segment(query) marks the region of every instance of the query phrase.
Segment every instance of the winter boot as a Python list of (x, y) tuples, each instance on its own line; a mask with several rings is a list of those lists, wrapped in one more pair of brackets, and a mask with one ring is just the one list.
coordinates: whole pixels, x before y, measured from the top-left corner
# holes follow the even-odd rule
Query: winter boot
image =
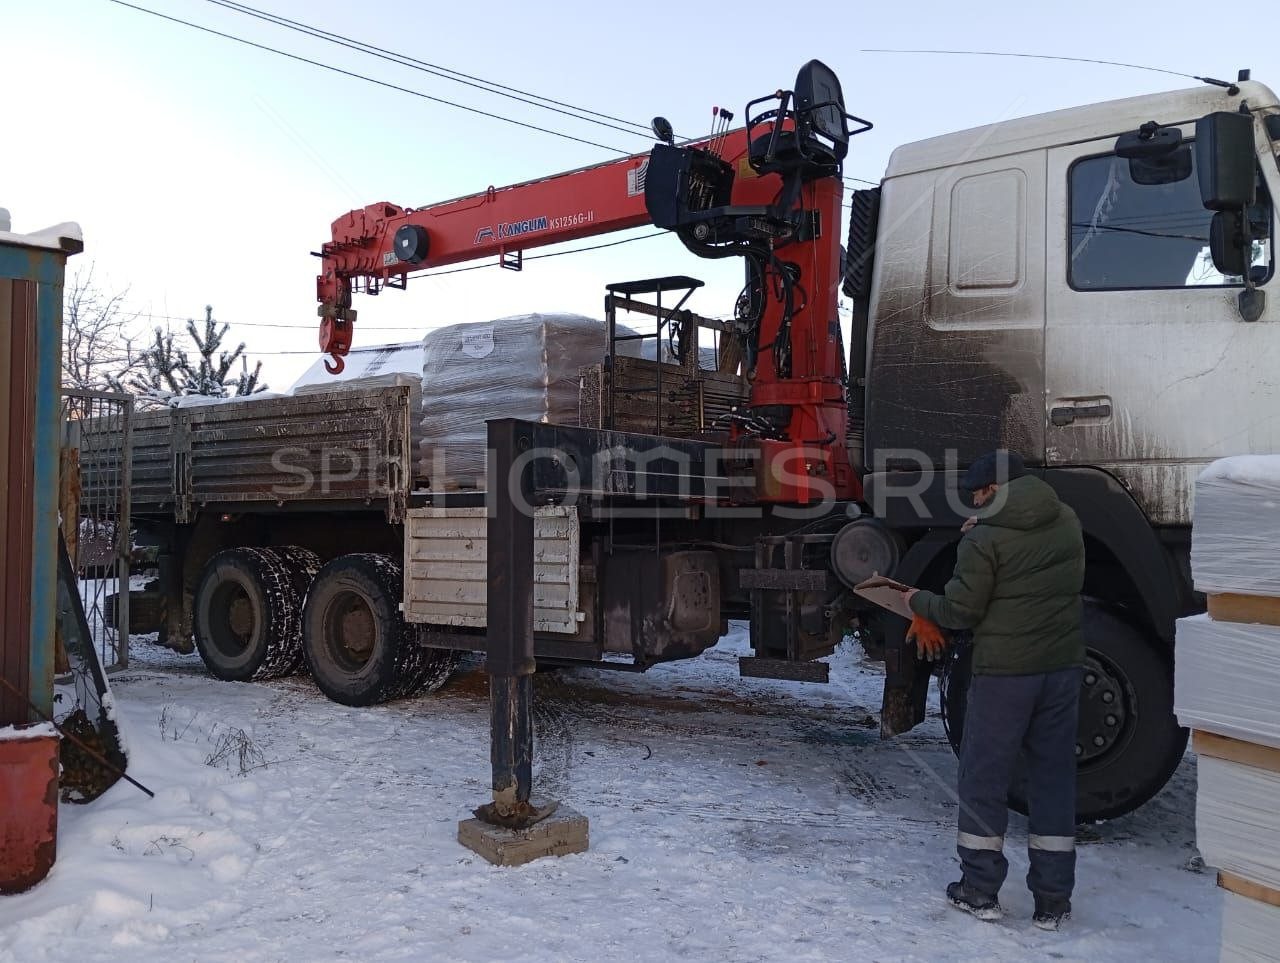
[(963, 879), (952, 883), (947, 888), (947, 896), (951, 905), (984, 921), (996, 921), (1002, 918), (1003, 912), (996, 896), (981, 893), (973, 889)]
[(1040, 929), (1047, 931), (1056, 931), (1060, 929), (1062, 923), (1071, 918), (1071, 906), (1069, 900), (1061, 897), (1047, 897), (1036, 895), (1033, 919), (1033, 925)]

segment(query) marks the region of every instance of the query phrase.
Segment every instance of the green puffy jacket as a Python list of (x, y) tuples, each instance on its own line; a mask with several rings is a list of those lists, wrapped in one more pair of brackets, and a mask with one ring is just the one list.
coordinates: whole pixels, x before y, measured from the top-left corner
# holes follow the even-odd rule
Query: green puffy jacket
[(912, 597), (911, 610), (949, 629), (973, 629), (975, 674), (1012, 675), (1048, 672), (1081, 665), (1085, 654), (1081, 623), (1081, 599), (1085, 562), (1081, 528), (1075, 513), (1060, 501), (1052, 488), (1039, 478), (1027, 474), (1002, 486), (994, 513), (983, 519), (960, 540), (954, 574), (941, 594), (921, 590)]

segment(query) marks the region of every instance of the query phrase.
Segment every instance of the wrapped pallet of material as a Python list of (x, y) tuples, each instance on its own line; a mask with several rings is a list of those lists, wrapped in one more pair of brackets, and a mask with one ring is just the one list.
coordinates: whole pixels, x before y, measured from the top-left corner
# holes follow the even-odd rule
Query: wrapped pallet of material
[(605, 351), (605, 326), (601, 321), (574, 314), (528, 314), (486, 322), (454, 325), (432, 331), (423, 339), (421, 444), (418, 471), (436, 490), (483, 487), (487, 447), (487, 419), (510, 418), (570, 425), (578, 423), (580, 367), (599, 362)]
[(1280, 793), (1280, 556), (1273, 547), (1280, 532), (1280, 456), (1247, 456), (1223, 459), (1210, 465), (1197, 480), (1193, 519), (1191, 564), (1194, 586), (1207, 596), (1207, 614), (1178, 621), (1175, 666), (1175, 710), (1181, 723), (1194, 729), (1194, 747), (1198, 758), (1197, 843), (1207, 864), (1219, 869), (1219, 884), (1225, 892), (1221, 949), (1221, 960), (1280, 959), (1280, 819), (1274, 802)]
[(1280, 554), (1274, 549), (1280, 537), (1280, 454), (1223, 458), (1209, 465), (1197, 479), (1193, 517), (1191, 560), (1193, 580), (1197, 590), (1209, 594), (1229, 593), (1256, 596), (1280, 597)]

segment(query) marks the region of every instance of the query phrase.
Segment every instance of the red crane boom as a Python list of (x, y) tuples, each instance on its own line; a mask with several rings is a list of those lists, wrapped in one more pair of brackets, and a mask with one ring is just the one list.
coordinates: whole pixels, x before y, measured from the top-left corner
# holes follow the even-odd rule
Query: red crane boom
[[(322, 246), (323, 269), (316, 282), (322, 322), (319, 348), (337, 361), (351, 346), (351, 295), (399, 285), (411, 272), (495, 256), (507, 259), (527, 249), (616, 232), (653, 223), (645, 204), (645, 175), (649, 159), (648, 151), (603, 163), (421, 207), (407, 209), (384, 201), (347, 213), (332, 223), (332, 239)], [(779, 191), (780, 179), (775, 175), (760, 178), (743, 162), (748, 153), (744, 129), (726, 134), (721, 155), (741, 169), (741, 178), (734, 195), (736, 203), (767, 205)], [(710, 139), (691, 146), (706, 149)], [(396, 248), (397, 235), (405, 242), (402, 249)]]
[[(323, 269), (317, 279), (321, 350), (334, 359), (328, 370), (337, 374), (350, 347), (356, 314), (351, 305), (352, 294), (405, 286), (411, 273), (497, 255), (504, 266), (519, 269), (523, 250), (652, 224), (673, 230), (690, 250), (702, 257), (742, 256), (748, 264), (746, 296), (739, 301), (735, 323), (743, 342), (751, 390), (746, 412), (730, 427), (733, 441), (755, 447), (764, 471), (756, 488), (761, 501), (808, 503), (826, 498), (857, 498), (861, 492), (845, 444), (848, 415), (842, 341), (837, 314), (837, 290), (840, 283), (841, 165), (851, 134), (835, 74), (815, 60), (802, 68), (794, 91), (780, 91), (747, 104), (747, 126), (687, 145), (657, 144), (652, 151), (415, 209), (383, 202), (349, 212), (332, 223), (332, 239), (322, 246)], [(774, 105), (752, 115), (759, 104)]]

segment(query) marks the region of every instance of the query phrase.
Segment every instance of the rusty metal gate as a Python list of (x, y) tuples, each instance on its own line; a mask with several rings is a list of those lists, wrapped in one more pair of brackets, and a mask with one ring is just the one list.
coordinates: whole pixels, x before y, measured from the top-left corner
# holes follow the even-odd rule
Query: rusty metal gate
[(130, 566), (132, 547), (130, 511), (132, 397), (126, 394), (100, 391), (63, 391), (59, 505), (68, 552), (77, 577), (90, 635), (106, 670), (121, 669), (128, 665)]

